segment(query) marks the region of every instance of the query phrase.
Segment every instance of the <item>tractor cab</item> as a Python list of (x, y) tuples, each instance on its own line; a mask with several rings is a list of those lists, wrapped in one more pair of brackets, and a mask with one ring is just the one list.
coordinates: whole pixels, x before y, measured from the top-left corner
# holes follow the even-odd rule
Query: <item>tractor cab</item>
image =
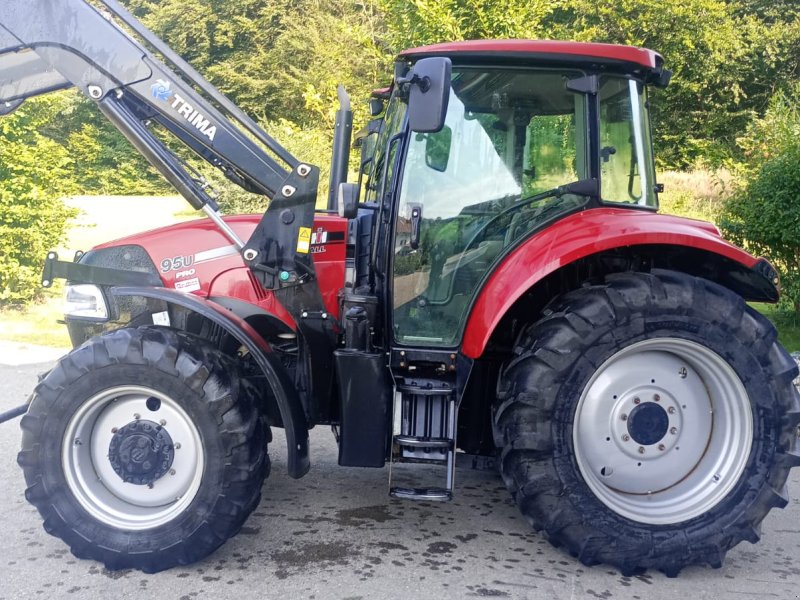
[[(646, 83), (666, 83), (660, 56), (651, 51), (600, 44), (522, 41), (446, 43), (403, 52), (396, 70), (401, 83), (393, 86), (377, 141), (369, 145), (375, 156), (362, 162), (366, 167), (362, 198), (364, 204), (392, 217), (392, 228), (378, 231), (390, 270), (383, 291), (391, 300), (393, 342), (406, 346), (457, 347), (469, 308), (484, 279), (500, 259), (532, 233), (571, 213), (603, 205), (655, 210), (658, 203), (646, 91)], [(452, 63), (442, 100), (410, 95), (407, 74), (426, 59)], [(433, 131), (415, 131), (410, 112), (427, 100), (429, 112), (443, 114)], [(395, 197), (393, 206), (383, 205)]]

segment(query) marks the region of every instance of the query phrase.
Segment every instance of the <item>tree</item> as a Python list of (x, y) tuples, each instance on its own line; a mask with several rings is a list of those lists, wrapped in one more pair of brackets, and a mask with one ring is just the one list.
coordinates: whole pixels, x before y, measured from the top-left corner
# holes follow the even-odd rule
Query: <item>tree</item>
[(74, 192), (74, 187), (68, 177), (73, 160), (66, 148), (42, 133), (68, 102), (63, 93), (24, 103), (15, 113), (0, 120), (0, 257), (0, 305), (23, 304), (37, 297), (41, 288), (39, 282), (42, 265), (47, 252), (65, 238), (67, 221), (72, 214), (58, 198), (62, 195)]
[(755, 121), (739, 143), (748, 160), (742, 169), (744, 184), (726, 203), (721, 225), (726, 237), (753, 252), (764, 256), (774, 264), (781, 274), (783, 296), (782, 301), (796, 311), (800, 310), (800, 95), (800, 84), (796, 84), (791, 94), (778, 92), (764, 117)]

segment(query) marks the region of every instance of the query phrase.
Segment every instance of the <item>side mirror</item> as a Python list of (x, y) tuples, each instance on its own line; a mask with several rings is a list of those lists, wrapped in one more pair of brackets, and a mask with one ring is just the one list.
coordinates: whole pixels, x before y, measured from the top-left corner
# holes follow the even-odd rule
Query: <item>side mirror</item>
[(343, 182), (339, 185), (337, 197), (337, 205), (339, 217), (350, 219), (357, 217), (358, 207), (358, 184), (347, 182)]
[(448, 164), (452, 141), (452, 129), (445, 125), (439, 132), (426, 135), (425, 146), (425, 161), (427, 166), (432, 169), (439, 172), (445, 172)]
[(375, 117), (379, 115), (383, 112), (384, 107), (384, 103), (382, 99), (376, 98), (371, 98), (368, 105), (369, 109), (370, 116)]
[(418, 60), (406, 77), (397, 80), (398, 85), (406, 86), (409, 92), (408, 111), (408, 118), (410, 129), (415, 132), (426, 133), (440, 132), (444, 124), (450, 94), (452, 65), (449, 58), (441, 57), (433, 57)]

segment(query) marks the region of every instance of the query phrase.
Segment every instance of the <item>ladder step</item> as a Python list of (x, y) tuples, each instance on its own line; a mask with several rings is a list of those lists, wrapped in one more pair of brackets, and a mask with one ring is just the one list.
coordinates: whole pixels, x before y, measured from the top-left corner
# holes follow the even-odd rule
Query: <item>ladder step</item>
[(434, 448), (451, 449), (453, 444), (452, 440), (441, 438), (421, 438), (410, 436), (398, 435), (394, 437), (394, 442), (403, 447), (416, 448)]
[(456, 392), (454, 388), (446, 387), (420, 387), (413, 385), (407, 385), (401, 384), (396, 386), (397, 391), (404, 393), (420, 396), (431, 396), (452, 395)]
[(391, 496), (403, 499), (423, 500), (434, 501), (448, 501), (452, 499), (452, 492), (446, 489), (440, 488), (410, 488), (394, 487), (389, 489)]

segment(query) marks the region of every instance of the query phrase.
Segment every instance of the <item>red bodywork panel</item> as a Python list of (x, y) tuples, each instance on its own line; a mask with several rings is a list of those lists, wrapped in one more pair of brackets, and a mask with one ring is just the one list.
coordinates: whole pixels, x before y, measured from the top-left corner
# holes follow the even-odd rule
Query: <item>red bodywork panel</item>
[[(257, 306), (280, 319), (294, 329), (294, 320), (270, 291), (262, 288), (231, 243), (209, 219), (200, 219), (153, 230), (104, 244), (98, 248), (131, 244), (143, 247), (156, 265), (165, 287), (177, 289), (203, 297), (226, 297), (238, 299)], [(348, 220), (329, 214), (315, 214), (311, 250), (326, 310), (339, 318), (338, 292), (344, 285)], [(247, 240), (261, 219), (261, 215), (226, 216), (225, 220), (242, 239)]]
[(661, 55), (651, 50), (638, 47), (599, 43), (587, 43), (563, 41), (523, 40), (471, 40), (467, 41), (440, 43), (406, 50), (400, 53), (400, 57), (417, 59), (428, 56), (455, 55), (519, 55), (524, 54), (534, 56), (554, 55), (571, 56), (578, 58), (628, 62), (653, 70), (663, 62)]
[(570, 215), (539, 232), (520, 245), (505, 258), (491, 275), (475, 301), (465, 329), (461, 350), (467, 357), (478, 358), (482, 354), (491, 335), (503, 316), (526, 291), (547, 275), (566, 265), (589, 255), (619, 247), (649, 244), (679, 245), (716, 253), (751, 268), (757, 263), (756, 258), (723, 240), (714, 226), (705, 222), (636, 210), (612, 208), (598, 208)]

